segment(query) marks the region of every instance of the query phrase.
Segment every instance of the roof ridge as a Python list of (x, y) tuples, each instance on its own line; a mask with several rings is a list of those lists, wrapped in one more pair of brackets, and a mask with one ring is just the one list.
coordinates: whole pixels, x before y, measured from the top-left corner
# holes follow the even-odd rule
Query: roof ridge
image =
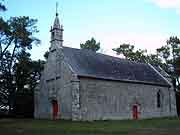
[(64, 48), (68, 48), (77, 50), (82, 51), (84, 50), (89, 52), (92, 53), (99, 55), (102, 55), (108, 57), (114, 58), (120, 60), (122, 60), (128, 62), (139, 64), (148, 65), (148, 63), (144, 63), (130, 60), (123, 58), (113, 56), (106, 54), (101, 53), (92, 51), (92, 50), (87, 49), (83, 49), (75, 48), (71, 47), (63, 46)]

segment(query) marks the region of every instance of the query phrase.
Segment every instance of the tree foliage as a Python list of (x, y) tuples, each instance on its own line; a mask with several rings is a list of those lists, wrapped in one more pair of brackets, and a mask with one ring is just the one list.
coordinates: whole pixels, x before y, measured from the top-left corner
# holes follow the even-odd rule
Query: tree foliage
[(97, 41), (93, 38), (90, 39), (92, 40), (87, 40), (84, 44), (80, 44), (81, 49), (88, 49), (93, 51), (96, 52), (100, 49), (100, 42), (95, 42)]
[(7, 10), (6, 6), (1, 2), (5, 0), (1, 0), (0, 5), (0, 11), (6, 11)]
[(12, 57), (14, 57), (18, 51), (19, 51), (22, 49), (32, 49), (32, 45), (35, 44), (39, 44), (40, 42), (40, 40), (35, 37), (34, 38), (34, 34), (38, 32), (36, 24), (37, 22), (38, 21), (34, 19), (30, 19), (29, 17), (22, 16), (24, 17), (11, 17), (6, 23), (1, 17), (0, 24), (2, 24), (0, 27), (0, 61), (4, 55), (5, 52), (9, 50), (11, 50)]
[[(38, 20), (27, 17), (23, 16), (21, 17), (12, 17), (6, 21), (0, 16), (0, 109), (8, 109), (10, 116), (14, 110), (20, 110), (17, 108), (21, 106), (17, 105), (18, 101), (21, 105), (24, 104), (23, 108), (26, 106), (32, 106), (33, 102), (33, 91), (40, 79), (41, 71), (43, 69), (44, 61), (39, 60), (37, 61), (32, 61), (30, 57), (30, 53), (27, 53), (27, 50), (31, 50), (34, 45), (40, 44), (40, 40), (34, 36), (38, 32), (36, 24)], [(3, 2), (5, 0), (0, 0), (0, 11), (6, 11), (7, 9)], [(27, 102), (23, 101), (27, 96), (30, 100)], [(33, 112), (32, 110), (28, 112)], [(25, 109), (28, 110), (28, 108)]]
[[(34, 34), (38, 32), (37, 27), (36, 25), (37, 21), (36, 19), (32, 19), (28, 17), (22, 16), (24, 17), (11, 17), (9, 20), (5, 21), (1, 18), (0, 19), (0, 82), (1, 80), (0, 87), (0, 94), (4, 96), (0, 96), (0, 102), (3, 103), (8, 103), (6, 104), (9, 108), (10, 113), (12, 111), (15, 97), (15, 95), (19, 87), (21, 87), (19, 82), (20, 78), (20, 76), (18, 79), (17, 73), (21, 74), (23, 72), (18, 72), (19, 69), (20, 71), (20, 67), (22, 68), (26, 68), (26, 64), (28, 65), (28, 63), (20, 64), (23, 62), (21, 61), (25, 62), (30, 61), (30, 55), (24, 52), (27, 50), (31, 50), (32, 46), (40, 43), (40, 40), (35, 37)], [(19, 64), (24, 66), (18, 66)], [(26, 57), (26, 61), (24, 60)], [(6, 100), (4, 99), (8, 99), (8, 101)]]
[(16, 92), (19, 93), (33, 93), (33, 91), (38, 83), (40, 79), (41, 73), (41, 72), (43, 69), (44, 61), (39, 60), (37, 61), (32, 61), (30, 58), (30, 54), (26, 52), (23, 50), (18, 56), (18, 61), (15, 65), (14, 68), (16, 87)]
[(135, 49), (134, 45), (126, 44), (122, 44), (117, 48), (111, 49), (116, 52), (117, 56), (118, 55), (122, 54), (126, 59), (133, 61), (141, 62), (145, 63), (158, 64), (162, 61), (158, 58), (158, 56), (154, 54), (147, 55), (147, 50), (143, 50), (141, 49), (135, 50)]
[(162, 47), (157, 49), (157, 52), (160, 58), (163, 59), (165, 66), (166, 64), (166, 68), (165, 70), (170, 74), (171, 74), (172, 77), (176, 83), (174, 83), (176, 88), (179, 88), (180, 84), (180, 79), (179, 81), (180, 76), (177, 71), (178, 71), (179, 67), (180, 51), (180, 39), (178, 37), (174, 36), (170, 37), (167, 41), (167, 44), (163, 46)]
[(131, 59), (132, 55), (134, 52), (133, 53), (134, 49), (134, 45), (126, 44), (122, 44), (117, 48), (111, 49), (117, 53), (117, 55), (123, 54), (124, 55), (126, 59)]

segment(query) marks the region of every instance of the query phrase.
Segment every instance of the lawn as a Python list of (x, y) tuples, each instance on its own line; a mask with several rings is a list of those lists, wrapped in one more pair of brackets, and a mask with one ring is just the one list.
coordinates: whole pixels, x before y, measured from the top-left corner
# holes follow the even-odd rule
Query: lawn
[(0, 135), (74, 135), (72, 134), (79, 135), (115, 135), (113, 134), (120, 135), (180, 135), (180, 120), (177, 118), (163, 118), (159, 119), (155, 119), (141, 120), (133, 121), (129, 120), (117, 121), (105, 121), (83, 122), (76, 122), (60, 120), (56, 121), (44, 120), (22, 119), (0, 119)]

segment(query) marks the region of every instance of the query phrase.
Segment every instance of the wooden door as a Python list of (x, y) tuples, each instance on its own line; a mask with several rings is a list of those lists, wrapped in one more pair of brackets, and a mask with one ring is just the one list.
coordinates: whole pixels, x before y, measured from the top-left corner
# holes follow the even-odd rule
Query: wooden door
[(55, 99), (54, 101), (53, 99), (52, 104), (53, 118), (54, 120), (57, 119), (59, 109), (58, 108), (58, 103)]
[(134, 120), (138, 119), (138, 106), (137, 105), (133, 105), (132, 110), (133, 115), (132, 113), (133, 117), (133, 119), (136, 119)]

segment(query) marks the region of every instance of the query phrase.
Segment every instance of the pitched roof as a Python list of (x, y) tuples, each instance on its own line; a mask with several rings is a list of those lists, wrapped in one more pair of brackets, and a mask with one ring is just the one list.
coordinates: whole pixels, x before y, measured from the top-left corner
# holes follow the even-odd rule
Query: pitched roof
[(142, 63), (139, 63), (127, 60), (98, 53), (96, 53), (92, 51), (84, 49), (83, 50), (79, 49), (71, 48), (67, 47), (63, 47), (63, 48), (65, 59), (69, 64), (73, 70), (78, 76), (85, 77), (91, 77), (95, 78), (112, 80), (119, 81), (128, 82), (141, 83), (155, 85), (165, 86), (169, 86), (168, 82), (153, 69), (150, 65)]

